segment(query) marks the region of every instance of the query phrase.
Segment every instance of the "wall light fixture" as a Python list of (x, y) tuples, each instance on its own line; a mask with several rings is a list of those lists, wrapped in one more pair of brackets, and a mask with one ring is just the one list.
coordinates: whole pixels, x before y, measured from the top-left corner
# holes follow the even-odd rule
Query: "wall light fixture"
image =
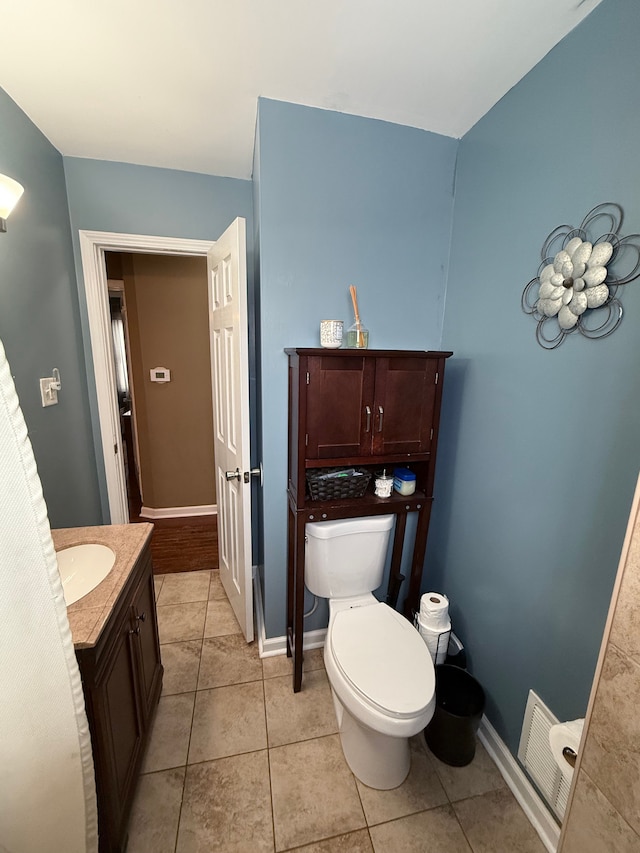
[(0, 232), (6, 232), (6, 220), (22, 195), (24, 191), (23, 186), (10, 177), (0, 174)]

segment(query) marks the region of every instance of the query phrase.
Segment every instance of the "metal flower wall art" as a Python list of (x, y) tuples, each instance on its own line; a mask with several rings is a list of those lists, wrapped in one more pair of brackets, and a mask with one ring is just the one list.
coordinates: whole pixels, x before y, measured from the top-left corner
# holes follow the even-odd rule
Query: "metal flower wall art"
[(622, 321), (623, 307), (617, 295), (619, 288), (640, 276), (640, 234), (620, 237), (623, 212), (619, 205), (609, 202), (594, 207), (577, 228), (567, 225), (559, 226), (550, 233), (541, 250), (542, 261), (537, 274), (525, 287), (522, 296), (522, 309), (537, 321), (536, 336), (538, 343), (546, 349), (553, 349), (559, 346), (569, 334), (577, 331), (586, 337), (594, 339), (609, 336)]

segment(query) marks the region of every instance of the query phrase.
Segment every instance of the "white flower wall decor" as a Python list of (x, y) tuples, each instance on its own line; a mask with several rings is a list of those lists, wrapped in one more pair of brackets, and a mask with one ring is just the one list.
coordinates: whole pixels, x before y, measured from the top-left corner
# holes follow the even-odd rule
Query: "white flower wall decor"
[(609, 336), (622, 321), (623, 307), (617, 295), (618, 288), (640, 276), (640, 234), (633, 234), (623, 238), (619, 234), (623, 217), (622, 207), (614, 203), (608, 202), (594, 207), (577, 228), (567, 225), (559, 226), (550, 233), (541, 250), (541, 262), (536, 276), (525, 286), (522, 296), (523, 312), (533, 316), (537, 323), (536, 338), (539, 344), (546, 349), (553, 349), (560, 345), (569, 334), (577, 331), (586, 337), (594, 339)]

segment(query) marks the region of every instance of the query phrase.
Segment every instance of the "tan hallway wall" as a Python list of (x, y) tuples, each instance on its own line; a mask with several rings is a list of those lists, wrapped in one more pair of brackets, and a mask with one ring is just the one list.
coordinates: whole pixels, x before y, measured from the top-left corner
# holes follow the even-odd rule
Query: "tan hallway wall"
[[(123, 257), (123, 272), (131, 349), (131, 357), (139, 442), (143, 505), (154, 509), (209, 505), (216, 503), (214, 467), (212, 404), (209, 344), (206, 259), (196, 258), (133, 254)], [(171, 381), (165, 384), (150, 382), (150, 369), (163, 366), (171, 371)]]

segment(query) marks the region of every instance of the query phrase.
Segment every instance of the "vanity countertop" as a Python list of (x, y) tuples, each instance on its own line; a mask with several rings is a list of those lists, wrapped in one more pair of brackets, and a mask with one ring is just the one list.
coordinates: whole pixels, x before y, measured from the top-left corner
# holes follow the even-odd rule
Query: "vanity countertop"
[(67, 611), (75, 648), (94, 646), (141, 552), (150, 539), (154, 526), (149, 523), (122, 524), (60, 529), (51, 530), (55, 551), (82, 544), (101, 544), (110, 547), (116, 555), (115, 564), (105, 579), (92, 591), (68, 607)]

